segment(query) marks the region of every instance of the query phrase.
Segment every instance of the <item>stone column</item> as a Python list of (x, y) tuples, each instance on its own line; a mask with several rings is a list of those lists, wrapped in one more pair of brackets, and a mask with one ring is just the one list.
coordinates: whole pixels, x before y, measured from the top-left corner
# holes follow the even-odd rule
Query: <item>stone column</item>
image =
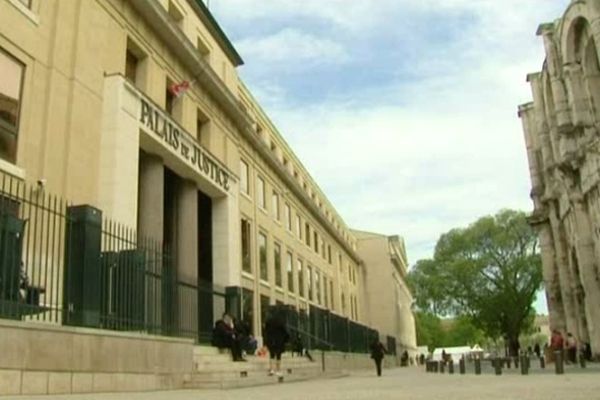
[(225, 287), (232, 286), (241, 286), (241, 243), (240, 218), (237, 193), (239, 193), (238, 182), (231, 182), (231, 186), (227, 195), (219, 198), (213, 198), (212, 220), (213, 238), (213, 282)]
[(177, 276), (180, 281), (196, 285), (198, 277), (198, 190), (194, 182), (183, 180), (179, 184), (177, 200), (177, 237), (176, 262)]
[(178, 324), (182, 334), (195, 338), (198, 327), (198, 293), (195, 288), (198, 282), (198, 193), (195, 183), (185, 180), (180, 180), (177, 189), (176, 242), (175, 265), (177, 280)]
[(578, 282), (574, 277), (570, 269), (568, 255), (568, 246), (563, 233), (564, 229), (561, 225), (562, 223), (557, 217), (559, 210), (554, 210), (550, 216), (554, 245), (555, 257), (560, 284), (560, 291), (565, 313), (565, 328), (567, 332), (571, 332), (577, 338), (581, 337), (583, 327), (582, 323), (585, 319), (582, 316), (580, 308), (575, 295), (575, 288)]
[(594, 245), (588, 216), (585, 210), (581, 199), (576, 199), (573, 203), (573, 211), (575, 214), (575, 226), (577, 233), (575, 240), (575, 245), (577, 253), (579, 270), (582, 286), (585, 293), (585, 311), (590, 341), (593, 350), (596, 354), (600, 353), (600, 287), (596, 271), (594, 252)]
[(138, 214), (138, 233), (140, 237), (154, 240), (162, 242), (163, 238), (164, 178), (164, 168), (162, 158), (141, 152), (139, 164), (139, 191)]
[[(158, 274), (162, 274), (161, 248), (163, 240), (164, 208), (164, 168), (162, 158), (141, 152), (139, 162), (139, 181), (138, 218), (137, 222), (138, 238), (150, 243), (149, 258), (155, 261), (146, 266)], [(163, 316), (162, 314), (163, 288), (158, 281), (147, 288), (146, 297), (147, 320), (151, 326), (161, 327)]]
[(584, 84), (582, 68), (580, 64), (572, 63), (564, 67), (566, 77), (565, 82), (567, 89), (571, 112), (572, 110), (572, 121), (575, 126), (581, 126), (588, 127), (592, 125), (592, 120), (590, 106), (590, 102)]
[(540, 239), (540, 243), (542, 264), (543, 276), (549, 314), (550, 325), (551, 329), (557, 329), (564, 332), (572, 327), (576, 326), (573, 313), (572, 306), (569, 301), (571, 299), (565, 297), (562, 291), (560, 276), (557, 266), (551, 227), (548, 221), (536, 226)]
[(548, 71), (550, 78), (550, 84), (553, 97), (557, 123), (559, 129), (572, 126), (570, 111), (564, 84), (560, 77), (560, 61), (554, 40), (554, 33), (555, 25), (552, 23), (540, 25), (537, 34), (543, 36)]

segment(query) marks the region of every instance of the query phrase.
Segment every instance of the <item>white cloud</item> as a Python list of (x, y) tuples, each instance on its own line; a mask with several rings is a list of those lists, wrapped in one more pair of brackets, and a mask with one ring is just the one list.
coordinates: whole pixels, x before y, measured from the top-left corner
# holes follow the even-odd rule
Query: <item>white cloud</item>
[[(260, 23), (265, 29), (260, 39), (254, 32), (241, 36), (242, 52), (248, 67), (260, 70), (261, 80), (248, 83), (280, 130), (349, 225), (358, 228), (405, 236), (410, 262), (429, 256), (439, 235), (456, 226), (465, 225), (484, 215), (506, 207), (530, 210), (528, 169), (520, 122), (516, 116), (517, 105), (532, 98), (524, 75), (540, 69), (543, 61), (543, 43), (534, 35), (538, 24), (559, 17), (570, 0), (352, 0), (264, 0), (212, 0), (221, 5), (221, 15), (249, 25)], [(307, 60), (331, 47), (336, 50), (345, 64), (352, 65), (354, 55), (348, 50), (364, 39), (372, 48), (370, 67), (365, 73), (375, 76), (389, 69), (398, 68), (388, 81), (372, 86), (360, 87), (301, 106), (295, 102), (296, 94), (278, 74), (278, 67), (268, 62), (282, 59), (290, 49), (284, 43), (300, 42), (305, 35), (328, 43), (301, 50)], [(266, 33), (270, 20), (285, 21), (289, 28)], [(311, 30), (324, 23), (329, 27), (326, 38)], [(304, 76), (308, 82), (320, 78), (314, 68)], [(400, 49), (406, 53), (406, 59), (389, 59)], [(389, 40), (384, 48), (372, 37)], [(267, 93), (277, 93), (276, 100)]]
[(236, 42), (236, 46), (243, 55), (260, 64), (270, 64), (273, 69), (273, 63), (294, 66), (303, 68), (332, 63), (342, 63), (348, 58), (345, 49), (341, 44), (329, 39), (323, 38), (291, 28), (286, 28), (271, 35), (255, 37), (251, 36)]

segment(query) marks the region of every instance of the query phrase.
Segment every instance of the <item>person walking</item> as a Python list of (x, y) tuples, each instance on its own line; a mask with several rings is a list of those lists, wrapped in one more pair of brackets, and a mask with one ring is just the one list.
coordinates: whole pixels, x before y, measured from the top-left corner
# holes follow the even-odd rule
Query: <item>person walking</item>
[(567, 334), (566, 344), (567, 352), (567, 358), (569, 363), (576, 363), (577, 359), (577, 342), (574, 336), (569, 332)]
[(267, 320), (265, 324), (265, 344), (270, 353), (269, 370), (269, 375), (273, 375), (282, 376), (281, 369), (281, 356), (290, 337), (287, 331), (284, 319), (276, 313), (273, 313)]
[(382, 361), (386, 352), (384, 345), (376, 338), (372, 343), (370, 347), (371, 353), (371, 358), (375, 361), (377, 376), (381, 377), (382, 371)]

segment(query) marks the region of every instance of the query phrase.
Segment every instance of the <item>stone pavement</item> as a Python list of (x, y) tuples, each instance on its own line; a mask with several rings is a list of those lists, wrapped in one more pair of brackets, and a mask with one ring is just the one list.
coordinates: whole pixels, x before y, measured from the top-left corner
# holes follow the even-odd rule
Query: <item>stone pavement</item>
[(468, 375), (428, 374), (419, 369), (412, 367), (384, 371), (384, 376), (378, 379), (372, 371), (357, 372), (346, 378), (327, 380), (318, 380), (223, 391), (217, 390), (191, 390), (136, 393), (51, 396), (38, 396), (4, 397), (0, 399), (41, 400), (160, 400), (245, 400), (262, 399), (285, 400), (365, 400), (369, 399), (385, 400), (389, 399), (400, 400), (494, 400), (498, 399), (509, 400), (591, 400), (600, 399), (600, 368), (591, 368), (583, 371), (574, 369), (561, 376), (557, 376), (550, 373), (537, 373), (527, 376), (523, 376), (512, 373), (501, 376), (495, 376), (488, 372), (482, 376)]

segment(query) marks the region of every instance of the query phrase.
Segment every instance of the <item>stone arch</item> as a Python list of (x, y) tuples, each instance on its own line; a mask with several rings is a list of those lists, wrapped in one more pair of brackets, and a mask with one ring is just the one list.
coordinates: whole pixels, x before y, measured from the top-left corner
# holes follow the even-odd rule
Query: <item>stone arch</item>
[[(583, 43), (581, 64), (583, 69), (584, 79), (588, 97), (590, 99), (592, 115), (597, 118), (597, 111), (600, 110), (600, 60), (599, 62), (597, 47), (594, 38), (590, 36), (587, 41)], [(599, 121), (595, 120), (597, 124)]]
[(575, 62), (576, 49), (576, 45), (581, 37), (579, 30), (584, 26), (587, 30), (588, 35), (591, 31), (591, 22), (600, 18), (600, 8), (594, 5), (594, 1), (591, 2), (583, 0), (583, 1), (572, 2), (568, 7), (560, 21), (558, 30), (559, 36), (560, 49), (563, 59), (563, 64), (566, 64)]

